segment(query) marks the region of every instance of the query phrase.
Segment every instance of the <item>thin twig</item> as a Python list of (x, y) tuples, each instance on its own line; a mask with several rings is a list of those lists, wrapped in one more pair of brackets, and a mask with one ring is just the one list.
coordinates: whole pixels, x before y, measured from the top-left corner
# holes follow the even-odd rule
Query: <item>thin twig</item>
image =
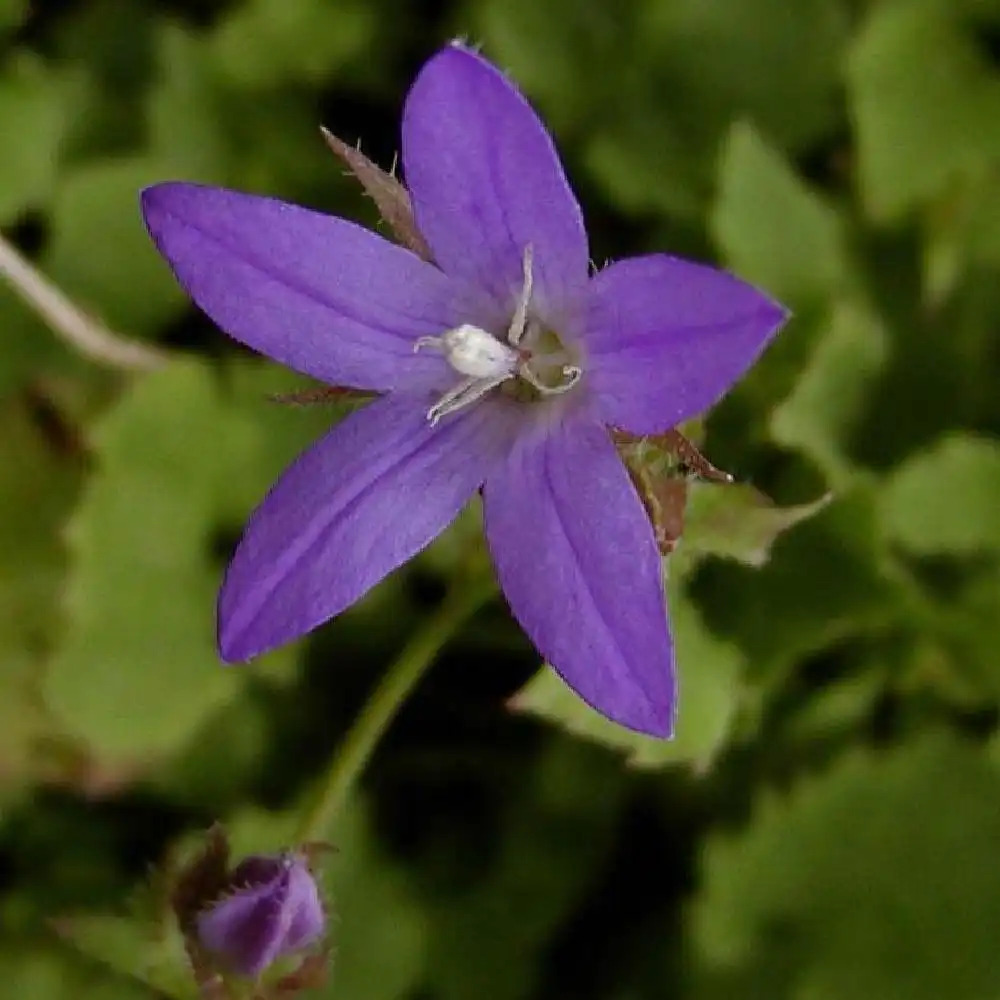
[(136, 371), (149, 371), (163, 366), (168, 360), (167, 354), (154, 348), (118, 336), (88, 316), (43, 275), (0, 233), (0, 272), (8, 281), (16, 294), (45, 321), (55, 334), (77, 351), (91, 360), (120, 369)]

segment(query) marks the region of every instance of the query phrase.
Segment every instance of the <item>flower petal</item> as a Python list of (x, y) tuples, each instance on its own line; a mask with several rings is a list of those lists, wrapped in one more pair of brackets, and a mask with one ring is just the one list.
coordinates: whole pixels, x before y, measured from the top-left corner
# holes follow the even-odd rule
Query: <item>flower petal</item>
[(292, 916), (287, 899), (287, 872), (282, 872), (269, 882), (236, 890), (217, 902), (197, 917), (198, 937), (205, 948), (221, 956), (240, 974), (256, 977), (280, 955)]
[(484, 492), (487, 537), (500, 582), (514, 614), (541, 653), (582, 698), (605, 716), (632, 729), (660, 736), (671, 734), (675, 696), (671, 638), (668, 630), (660, 558), (648, 518), (605, 430), (595, 423), (576, 421), (553, 426), (548, 433), (518, 444), (502, 469), (488, 477)]
[(787, 311), (752, 286), (721, 270), (664, 255), (651, 255), (617, 262), (600, 272), (591, 280), (585, 332), (589, 363), (588, 378), (606, 422), (634, 433), (659, 433), (709, 408), (745, 373), (786, 318)]
[(219, 599), (219, 648), (225, 661), (242, 661), (301, 635), (348, 607), (392, 570), (411, 557), (450, 523), (506, 450), (509, 430), (505, 407), (485, 400), (465, 412), (449, 415), (432, 429), (426, 418), (427, 402), (418, 396), (395, 394), (379, 399), (346, 418), (292, 464), (251, 517), (228, 570)]
[(282, 945), (282, 950), (286, 952), (294, 952), (306, 947), (322, 936), (325, 928), (325, 915), (323, 906), (315, 880), (305, 864), (298, 859), (288, 874), (288, 902), (291, 912), (291, 918)]
[(369, 231), (348, 222), (275, 200), (222, 189), (177, 182), (150, 187), (142, 193), (142, 206), (149, 233), (192, 299), (233, 338), (284, 364), (331, 384), (380, 391), (416, 383), (444, 372), (445, 361), (431, 352), (413, 355), (413, 340), (422, 335), (433, 335), (464, 322), (467, 314), (454, 285), (439, 270)]
[(527, 244), (533, 245), (535, 289), (534, 300), (541, 314), (564, 308), (588, 277), (588, 246), (581, 210), (567, 181), (549, 134), (525, 99), (498, 69), (471, 51), (454, 44), (433, 57), (420, 72), (409, 93), (403, 114), (402, 141), (405, 178), (411, 194), (417, 224), (443, 270), (487, 291), (509, 316), (522, 284), (522, 257)]

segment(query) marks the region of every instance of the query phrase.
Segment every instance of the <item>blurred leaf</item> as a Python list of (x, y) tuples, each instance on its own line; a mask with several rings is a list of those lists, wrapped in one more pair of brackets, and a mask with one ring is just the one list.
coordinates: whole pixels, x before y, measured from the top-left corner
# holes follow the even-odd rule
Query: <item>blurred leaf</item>
[(28, 946), (15, 949), (12, 941), (0, 955), (0, 978), (9, 997), (19, 1000), (155, 1000), (155, 994), (148, 990), (123, 978), (109, 975), (99, 968), (70, 958), (56, 950)]
[(71, 524), (72, 569), (67, 594), (68, 628), (45, 681), (46, 700), (97, 755), (140, 762), (177, 750), (240, 685), (242, 672), (221, 667), (214, 648), (212, 616), (219, 574), (211, 558), (210, 547), (224, 482), (252, 442), (252, 430), (241, 417), (222, 407), (209, 372), (193, 362), (179, 362), (135, 382), (92, 432), (97, 466)]
[(7, 400), (0, 411), (4, 431), (0, 438), (0, 595), (0, 783), (22, 780), (40, 767), (37, 741), (51, 732), (51, 722), (44, 710), (39, 693), (39, 671), (44, 654), (49, 650), (58, 618), (57, 601), (65, 570), (65, 557), (60, 535), (77, 491), (81, 471), (79, 457), (46, 437), (23, 400)]
[(709, 221), (716, 240), (733, 271), (745, 279), (758, 284), (778, 298), (792, 303), (824, 297), (840, 289), (846, 279), (847, 265), (841, 220), (834, 209), (807, 188), (778, 151), (770, 147), (749, 122), (733, 125), (723, 149), (719, 171), (719, 194)]
[(839, 59), (848, 23), (841, 0), (802, 0), (791, 8), (780, 0), (749, 0), (735, 5), (726, 0), (678, 0), (666, 5), (633, 0), (610, 8), (600, 4), (541, 4), (525, 0), (468, 4), (487, 41), (487, 54), (507, 66), (560, 132), (576, 131), (585, 143), (582, 156), (591, 173), (620, 207), (637, 212), (652, 210), (691, 217), (699, 214), (711, 193), (710, 176), (718, 142), (734, 118), (750, 117), (784, 147), (814, 142), (835, 123)]
[(971, 576), (955, 599), (944, 602), (940, 625), (946, 647), (951, 659), (948, 680), (954, 678), (969, 685), (979, 706), (990, 708), (1000, 702), (1000, 660), (996, 654), (1000, 644), (1000, 564), (995, 564)]
[(159, 30), (156, 40), (159, 72), (148, 96), (148, 109), (151, 152), (165, 166), (160, 180), (189, 177), (203, 183), (225, 183), (228, 179), (230, 151), (224, 127), (224, 108), (210, 49), (203, 38), (172, 24), (166, 24)]
[(1000, 871), (994, 861), (1000, 830), (1000, 776), (977, 747), (941, 737), (928, 738), (886, 754), (855, 753), (824, 774), (804, 782), (788, 797), (767, 796), (758, 802), (751, 825), (742, 834), (712, 837), (703, 858), (703, 886), (693, 913), (697, 947), (707, 968), (728, 982), (728, 995), (748, 995), (747, 981), (770, 966), (786, 969), (786, 987), (768, 991), (771, 997), (839, 998), (848, 996), (906, 1000), (947, 996), (953, 1000), (979, 1000), (1000, 991), (994, 932), (1000, 921)]
[(636, 15), (642, 7), (638, 0), (627, 0), (612, 8), (603, 4), (570, 4), (540, 3), (528, 0), (476, 0), (468, 4), (462, 20), (481, 28), (472, 36), (487, 39), (486, 56), (508, 68), (521, 89), (538, 103), (557, 131), (571, 130), (590, 121), (613, 103), (612, 95), (592, 77), (580, 72), (582, 67), (620, 65), (623, 53), (637, 46)]
[(60, 182), (53, 205), (51, 239), (43, 266), (51, 278), (82, 306), (127, 336), (155, 331), (186, 298), (154, 248), (141, 219), (138, 197), (142, 187), (170, 177), (169, 169), (157, 160), (141, 158), (111, 159), (86, 164), (66, 174)]
[(893, 219), (943, 191), (956, 179), (973, 177), (1000, 160), (1000, 78), (981, 55), (961, 20), (960, 5), (940, 0), (894, 0), (874, 6), (849, 55), (848, 84), (857, 133), (859, 174), (862, 197), (869, 212), (878, 219)]
[(799, 148), (819, 140), (836, 122), (841, 55), (849, 30), (848, 6), (839, 0), (799, 0), (792, 6), (781, 0), (745, 0), (737, 5), (727, 0), (675, 0), (669, 3), (647, 3), (644, 8), (647, 18), (643, 27), (651, 39), (650, 55), (676, 85), (669, 101), (692, 104), (723, 128), (736, 118), (750, 119), (784, 148)]
[(235, 525), (242, 525), (250, 513), (263, 499), (268, 490), (299, 453), (319, 439), (358, 404), (346, 398), (301, 405), (281, 401), (275, 397), (313, 387), (315, 383), (296, 373), (267, 361), (242, 359), (228, 365), (224, 371), (222, 394), (227, 404), (253, 431), (252, 437), (239, 455), (232, 456), (232, 473), (221, 486), (221, 510), (224, 517)]
[(682, 541), (686, 555), (713, 555), (732, 558), (752, 566), (761, 566), (768, 560), (771, 547), (780, 535), (822, 510), (832, 498), (829, 493), (810, 503), (784, 507), (777, 506), (752, 486), (745, 484), (723, 486), (695, 483), (690, 488), (685, 516), (685, 526)]
[(153, 912), (153, 899), (143, 899), (128, 916), (92, 913), (57, 919), (53, 923), (56, 933), (83, 956), (136, 983), (144, 983), (159, 997), (168, 997), (174, 1000), (192, 1000), (194, 992), (192, 977), (179, 933), (165, 906), (161, 915)]
[(966, 249), (972, 262), (986, 264), (1000, 269), (1000, 169), (994, 169), (977, 184), (972, 185), (958, 211)]
[(631, 98), (603, 128), (593, 130), (587, 138), (583, 158), (588, 171), (622, 210), (636, 213), (655, 212), (684, 217), (698, 217), (709, 198), (712, 157), (711, 145), (704, 138), (693, 142), (682, 126), (664, 117), (658, 99), (643, 95)]
[[(64, 136), (67, 114), (64, 82), (52, 74), (44, 64), (26, 55), (20, 54), (5, 64), (0, 72), (0, 132), (5, 138), (3, 154), (0, 158), (0, 223), (12, 222), (25, 209), (39, 207), (49, 199), (56, 176), (60, 144)], [(0, 8), (0, 23), (4, 17)]]
[(863, 415), (872, 383), (885, 364), (887, 351), (886, 334), (877, 319), (866, 310), (855, 305), (845, 303), (837, 306), (823, 335), (791, 395), (774, 411), (771, 421), (772, 436), (777, 443), (803, 451), (824, 472), (831, 487), (839, 490), (852, 483), (853, 471), (849, 448), (851, 434)]
[(26, 18), (28, 7), (28, 0), (0, 0), (0, 30), (7, 30), (18, 26)]
[(693, 580), (694, 593), (704, 595), (706, 612), (711, 627), (739, 643), (756, 677), (772, 679), (781, 676), (804, 657), (854, 637), (881, 634), (900, 621), (906, 596), (901, 583), (887, 567), (873, 491), (856, 487), (854, 491), (834, 498), (823, 510), (777, 541), (767, 564), (755, 570), (731, 562), (707, 564)]
[(792, 740), (813, 744), (818, 741), (841, 737), (864, 724), (873, 714), (879, 697), (886, 688), (885, 669), (870, 666), (867, 670), (834, 681), (811, 693), (807, 701), (790, 719), (785, 731)]
[(948, 553), (972, 555), (987, 550), (1000, 551), (1000, 441), (953, 433), (929, 449), (912, 457), (898, 467), (886, 482), (881, 498), (881, 513), (887, 535), (914, 554)]
[(301, 0), (293, 4), (282, 0), (249, 0), (235, 8), (216, 30), (212, 40), (212, 58), (222, 71), (242, 86), (267, 87), (290, 81), (318, 84), (326, 80), (347, 61), (360, 57), (372, 43), (376, 21), (372, 6), (358, 0), (342, 0), (334, 5), (324, 0)]
[(357, 800), (336, 821), (332, 836), (339, 852), (327, 866), (327, 882), (335, 918), (332, 924), (335, 952), (334, 970), (328, 995), (337, 1000), (394, 1000), (412, 995), (425, 969), (428, 944), (426, 918), (404, 871), (391, 861), (378, 846), (365, 811)]
[[(268, 750), (271, 731), (264, 701), (274, 691), (270, 687), (260, 691), (244, 689), (205, 720), (186, 745), (150, 782), (164, 796), (189, 808), (201, 809), (212, 815), (219, 815), (236, 806), (256, 777)], [(291, 655), (272, 657), (272, 662), (288, 667), (294, 662)]]
[(558, 739), (547, 746), (526, 780), (503, 806), (496, 855), (486, 860), (485, 872), (462, 892), (445, 893), (437, 898), (428, 915), (430, 931), (426, 989), (442, 1000), (488, 997), (492, 1000), (517, 1000), (538, 995), (546, 954), (567, 917), (586, 900), (611, 846), (623, 799), (624, 784), (617, 763), (596, 748)]
[(739, 701), (742, 658), (736, 646), (714, 636), (705, 625), (696, 607), (680, 586), (671, 585), (668, 603), (679, 682), (675, 737), (667, 742), (630, 731), (606, 719), (585, 703), (547, 665), (515, 696), (512, 705), (516, 710), (536, 715), (576, 735), (622, 752), (630, 765), (649, 769), (684, 763), (698, 770), (707, 769), (727, 738)]

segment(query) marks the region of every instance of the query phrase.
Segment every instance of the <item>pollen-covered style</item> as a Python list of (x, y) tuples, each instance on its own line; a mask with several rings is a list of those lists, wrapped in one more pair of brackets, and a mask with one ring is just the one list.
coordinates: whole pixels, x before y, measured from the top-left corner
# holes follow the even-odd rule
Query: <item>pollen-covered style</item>
[(652, 528), (608, 434), (609, 426), (640, 435), (662, 432), (708, 408), (747, 370), (784, 319), (784, 310), (752, 287), (720, 270), (661, 254), (619, 261), (592, 275), (582, 215), (544, 126), (505, 76), (474, 52), (453, 44), (425, 64), (407, 97), (402, 126), (402, 160), (415, 221), (433, 262), (350, 222), (266, 198), (184, 183), (159, 184), (142, 194), (148, 231), (191, 296), (231, 337), (330, 385), (376, 391), (381, 397), (347, 418), (291, 465), (250, 519), (219, 596), (219, 645), (224, 660), (244, 660), (306, 632), (344, 609), (439, 534), (482, 486), (487, 539), (502, 588), (514, 614), (545, 658), (588, 703), (625, 727), (669, 736), (675, 709), (675, 677), (660, 560)]

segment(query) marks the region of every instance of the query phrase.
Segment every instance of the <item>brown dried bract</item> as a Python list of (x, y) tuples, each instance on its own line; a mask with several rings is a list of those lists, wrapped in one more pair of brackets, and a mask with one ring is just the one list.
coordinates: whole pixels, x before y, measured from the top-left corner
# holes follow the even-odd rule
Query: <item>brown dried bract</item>
[(641, 436), (618, 430), (612, 430), (612, 436), (650, 520), (660, 554), (667, 555), (674, 551), (682, 535), (690, 479), (694, 478), (716, 483), (731, 484), (734, 480), (730, 474), (715, 467), (685, 435), (675, 429), (659, 435)]
[(629, 464), (628, 470), (652, 525), (660, 554), (666, 556), (674, 551), (683, 532), (689, 484), (686, 479), (653, 474), (647, 467), (635, 467)]
[(612, 433), (615, 443), (619, 445), (631, 445), (643, 443), (657, 448), (674, 456), (679, 471), (705, 481), (727, 484), (732, 484), (735, 480), (731, 474), (713, 465), (700, 451), (694, 443), (678, 430), (673, 429), (658, 435), (642, 436), (615, 429)]
[(268, 394), (267, 399), (271, 402), (287, 405), (302, 406), (348, 402), (362, 402), (375, 397), (375, 393), (347, 388), (331, 386), (319, 386), (282, 393), (276, 393)]
[(206, 904), (218, 898), (225, 890), (229, 875), (230, 850), (227, 837), (221, 825), (216, 823), (207, 831), (201, 852), (182, 868), (170, 896), (171, 905), (182, 931), (186, 935), (193, 931), (196, 917)]
[(326, 984), (329, 974), (330, 948), (324, 948), (319, 951), (305, 956), (296, 968), (282, 977), (270, 986), (259, 988), (255, 996), (255, 1000), (282, 1000), (296, 995), (305, 989), (318, 989)]
[(410, 196), (405, 186), (391, 174), (381, 169), (358, 149), (345, 143), (325, 128), (321, 128), (321, 132), (329, 147), (359, 181), (367, 195), (374, 201), (379, 213), (399, 243), (426, 261), (432, 262), (434, 256), (415, 223)]

